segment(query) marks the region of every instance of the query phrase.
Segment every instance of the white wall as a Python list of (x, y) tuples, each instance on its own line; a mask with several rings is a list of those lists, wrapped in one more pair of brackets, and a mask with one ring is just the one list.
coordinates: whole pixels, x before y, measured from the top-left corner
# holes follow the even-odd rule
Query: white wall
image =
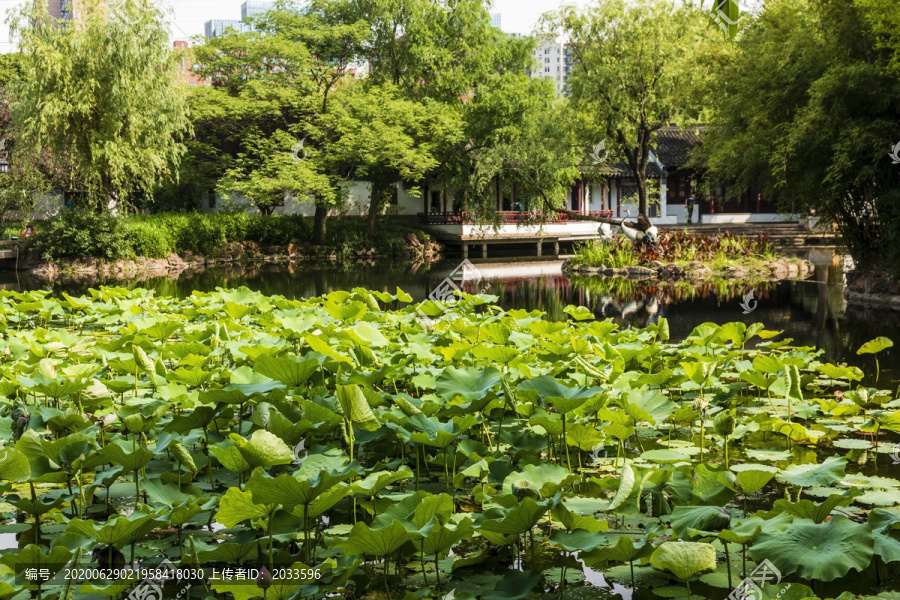
[[(355, 181), (344, 187), (346, 198), (342, 206), (336, 207), (328, 213), (332, 216), (340, 215), (359, 216), (367, 216), (371, 190), (371, 183), (362, 181)], [(388, 214), (407, 215), (414, 215), (423, 211), (423, 200), (421, 196), (425, 189), (419, 189), (420, 196), (414, 198), (409, 191), (401, 185), (398, 191), (398, 204), (388, 206)], [(315, 212), (315, 204), (311, 198), (299, 198), (288, 196), (285, 201), (284, 205), (275, 209), (274, 214), (297, 214), (312, 217)], [(212, 211), (238, 210), (243, 209), (249, 212), (257, 212), (248, 199), (234, 194), (223, 195), (217, 192), (215, 206)], [(447, 198), (448, 210), (452, 210), (452, 198)]]

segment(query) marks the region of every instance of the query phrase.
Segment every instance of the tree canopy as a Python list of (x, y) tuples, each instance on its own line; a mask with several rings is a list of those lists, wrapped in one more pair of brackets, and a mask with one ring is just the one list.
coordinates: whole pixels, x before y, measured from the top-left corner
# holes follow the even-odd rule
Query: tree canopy
[(124, 3), (115, 11), (107, 11), (102, 0), (85, 0), (81, 4), (79, 26), (63, 26), (49, 15), (43, 2), (26, 3), (14, 13), (11, 31), (17, 37), (21, 56), (21, 76), (10, 88), (14, 99), (12, 120), (18, 131), (16, 145), (19, 156), (42, 155), (64, 174), (63, 190), (77, 193), (86, 206), (126, 208), (132, 200), (151, 191), (160, 181), (172, 177), (184, 150), (180, 138), (190, 130), (184, 86), (179, 82), (174, 61), (176, 57), (169, 45), (169, 33), (160, 16), (132, 3)]

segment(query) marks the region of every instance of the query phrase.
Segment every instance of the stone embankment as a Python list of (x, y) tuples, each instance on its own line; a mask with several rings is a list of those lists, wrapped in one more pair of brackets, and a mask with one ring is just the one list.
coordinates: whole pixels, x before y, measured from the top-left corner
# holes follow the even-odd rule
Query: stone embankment
[[(373, 249), (361, 250), (350, 256), (333, 254), (328, 247), (306, 246), (302, 247), (296, 244), (264, 246), (254, 241), (227, 242), (213, 255), (206, 256), (186, 251), (183, 255), (173, 254), (166, 258), (156, 259), (140, 257), (134, 259), (113, 261), (94, 258), (76, 258), (46, 261), (34, 252), (23, 252), (16, 268), (41, 275), (67, 274), (76, 275), (94, 275), (117, 278), (162, 275), (177, 275), (185, 271), (201, 271), (209, 267), (226, 266), (291, 263), (309, 260), (327, 260), (366, 259), (383, 258)], [(441, 244), (426, 239), (421, 241), (416, 235), (411, 233), (405, 238), (406, 244), (402, 258), (413, 261), (438, 259), (444, 248)]]

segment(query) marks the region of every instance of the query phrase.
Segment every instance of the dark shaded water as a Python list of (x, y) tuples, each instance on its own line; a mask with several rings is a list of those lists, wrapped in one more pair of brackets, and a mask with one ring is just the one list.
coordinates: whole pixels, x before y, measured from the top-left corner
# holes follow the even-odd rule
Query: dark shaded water
[[(467, 283), (466, 290), (475, 293), (489, 284), (488, 293), (498, 296), (503, 308), (540, 309), (553, 320), (567, 319), (563, 309), (570, 304), (588, 306), (599, 318), (610, 317), (622, 325), (644, 326), (661, 317), (667, 317), (673, 339), (684, 338), (701, 322), (761, 322), (769, 329), (781, 330), (797, 344), (823, 348), (825, 360), (859, 365), (874, 380), (875, 362), (873, 356), (857, 356), (856, 349), (876, 336), (886, 336), (900, 343), (898, 311), (849, 307), (844, 302), (840, 262), (825, 250), (808, 257), (816, 264), (816, 272), (809, 280), (759, 283), (743, 282), (708, 284), (696, 288), (686, 284), (671, 286), (618, 279), (567, 277), (560, 272), (561, 260), (506, 259), (472, 260), (483, 280), (478, 284)], [(165, 276), (119, 281), (60, 279), (50, 282), (11, 272), (0, 272), (0, 285), (8, 289), (49, 289), (55, 293), (84, 294), (90, 288), (101, 284), (154, 289), (157, 294), (184, 298), (194, 290), (203, 291), (244, 286), (265, 293), (300, 298), (360, 287), (394, 293), (398, 287), (411, 294), (417, 302), (426, 298), (461, 262), (455, 258), (419, 265), (381, 261), (334, 264), (299, 263), (288, 265), (265, 265), (253, 268), (214, 267), (199, 273), (186, 273), (174, 279)], [(900, 351), (893, 347), (879, 354), (881, 373), (879, 388), (895, 388), (900, 382)], [(753, 312), (745, 315), (740, 303), (752, 289), (757, 304)]]

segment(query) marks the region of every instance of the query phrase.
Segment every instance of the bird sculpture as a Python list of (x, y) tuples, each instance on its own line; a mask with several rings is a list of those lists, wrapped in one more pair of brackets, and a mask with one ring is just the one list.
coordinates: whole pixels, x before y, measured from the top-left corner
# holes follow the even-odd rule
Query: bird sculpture
[(658, 242), (658, 229), (645, 215), (641, 213), (635, 222), (627, 222), (624, 218), (620, 224), (620, 228), (626, 237), (633, 242), (655, 244)]

